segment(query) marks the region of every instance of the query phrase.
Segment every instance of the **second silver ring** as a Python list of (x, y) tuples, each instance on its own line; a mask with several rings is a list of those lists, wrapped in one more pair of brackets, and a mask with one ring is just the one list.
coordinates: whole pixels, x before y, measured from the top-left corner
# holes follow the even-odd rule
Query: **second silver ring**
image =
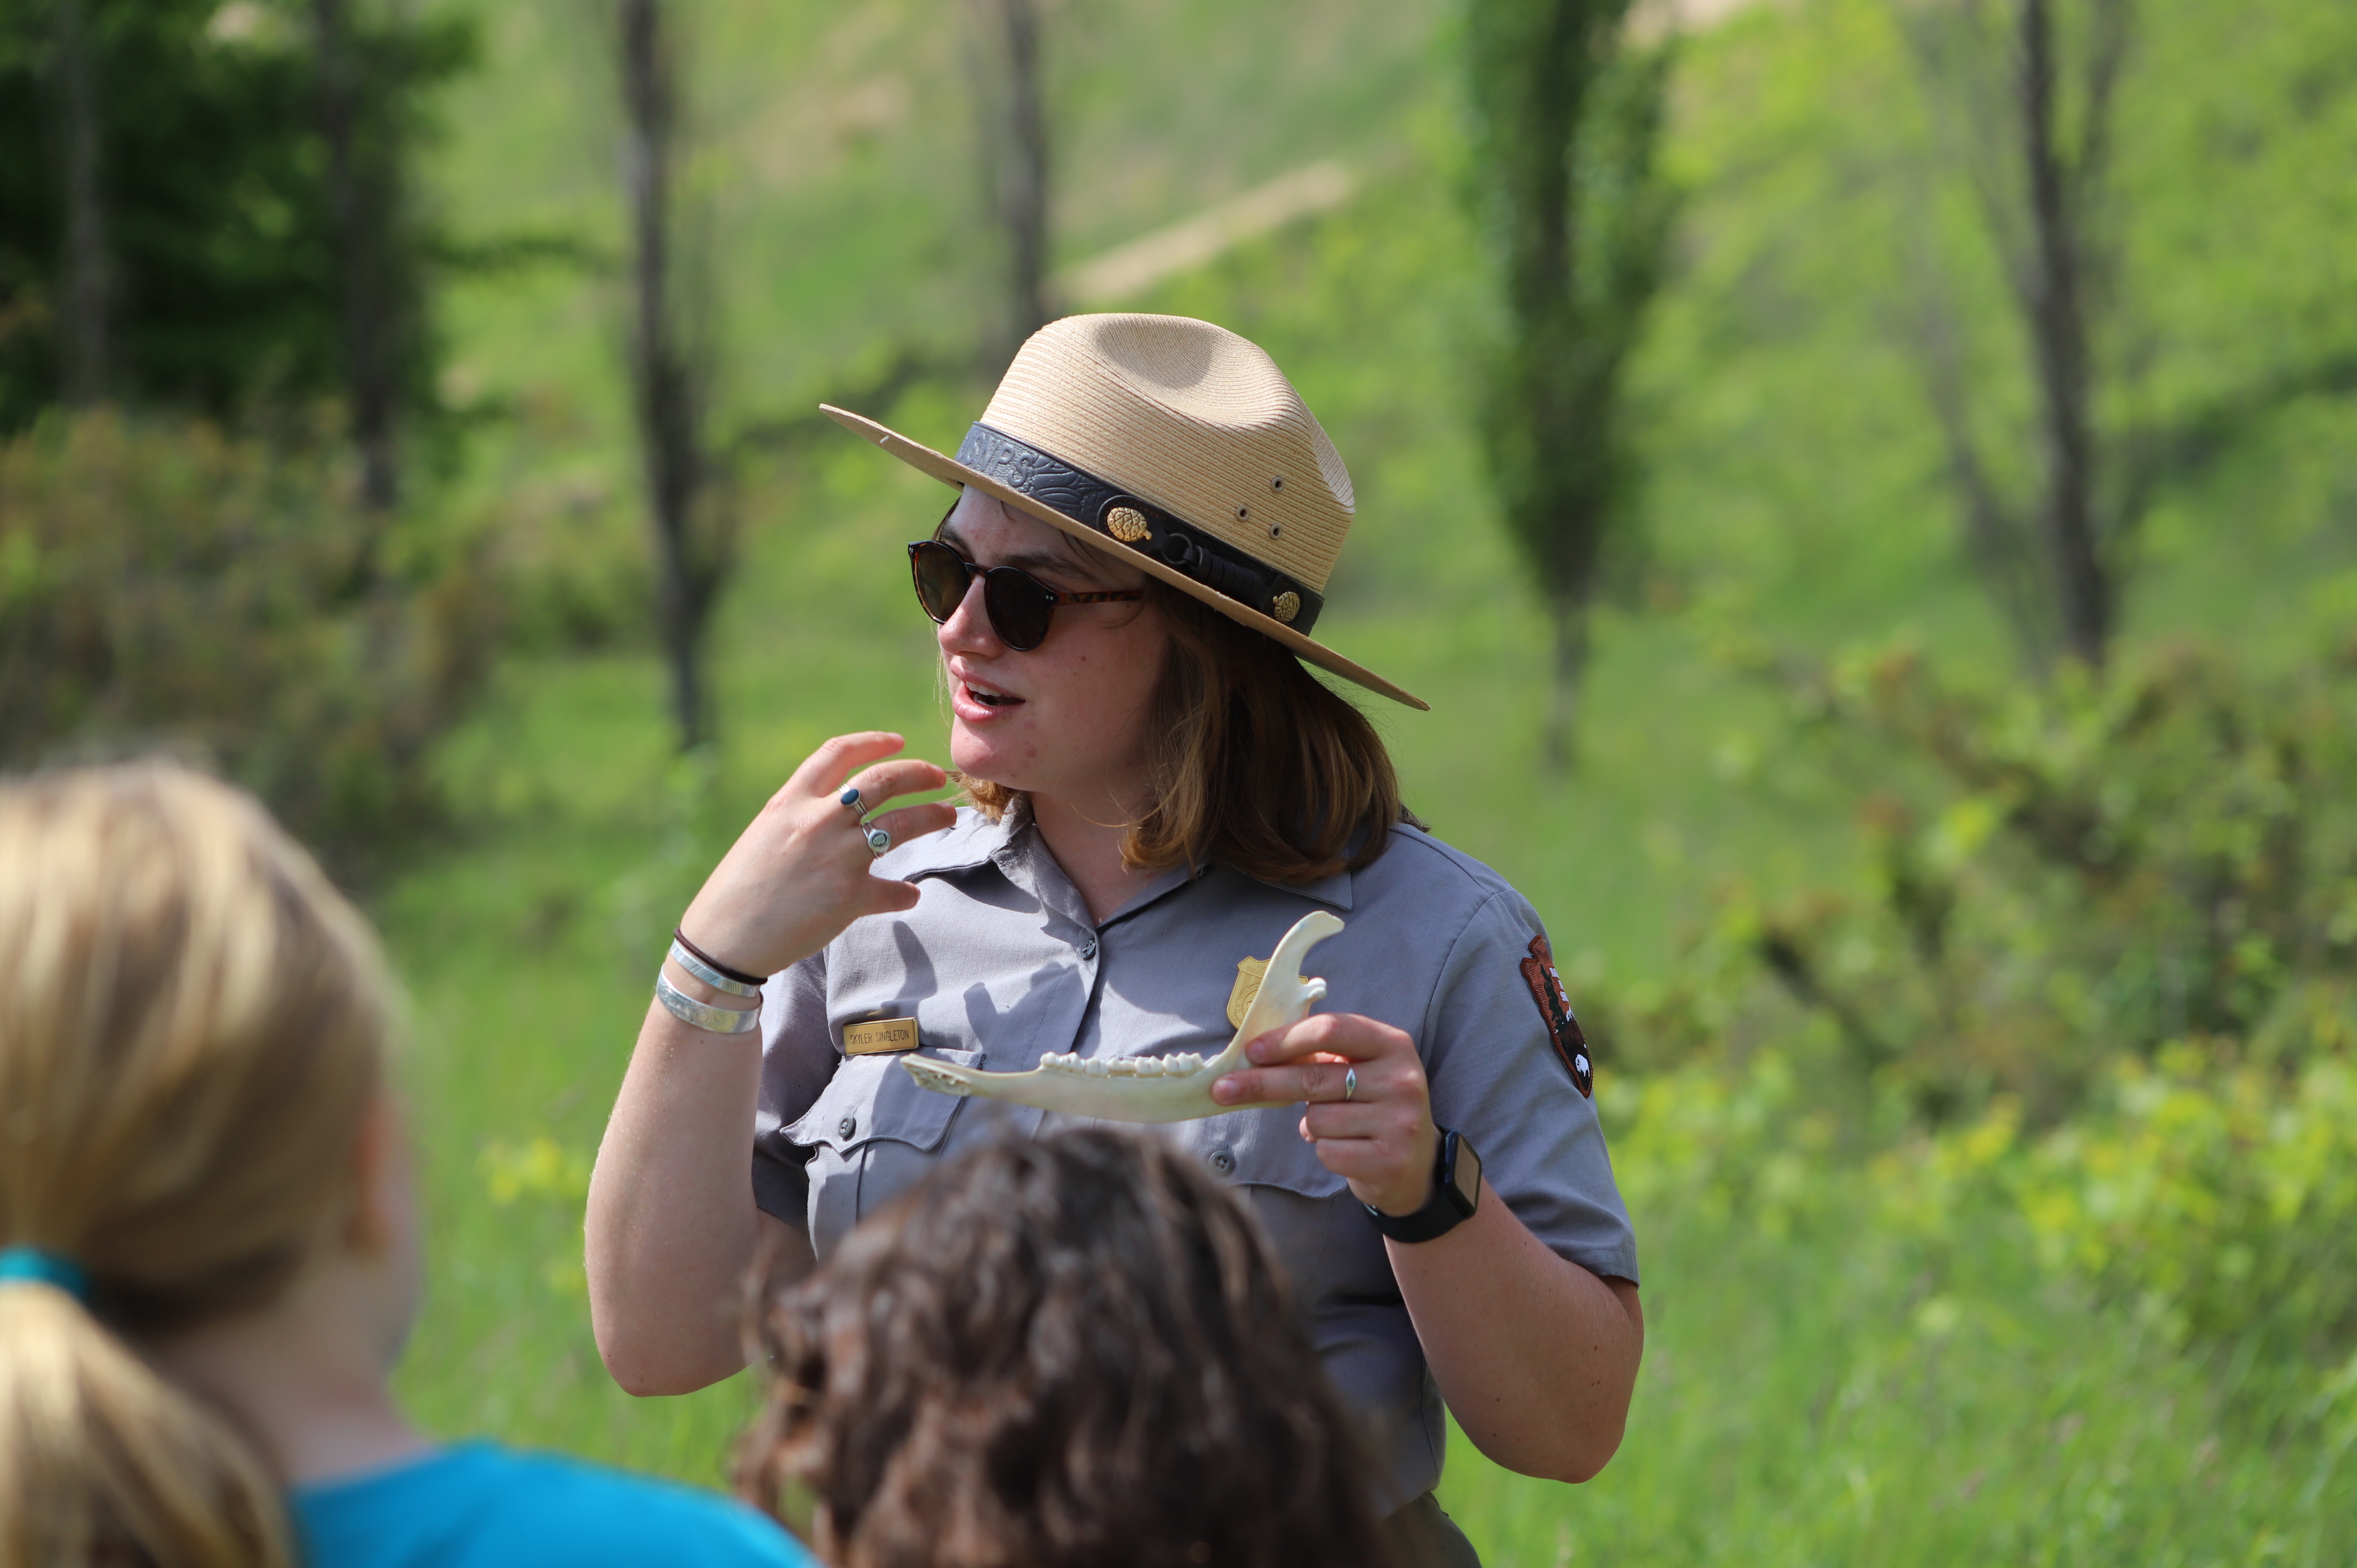
[(1357, 1085), (1355, 1066), (1346, 1069), (1342, 1100), (1345, 1103), (1353, 1101)]
[(871, 824), (861, 824), (861, 831), (871, 857), (879, 857), (888, 851), (892, 844), (892, 837), (888, 831)]

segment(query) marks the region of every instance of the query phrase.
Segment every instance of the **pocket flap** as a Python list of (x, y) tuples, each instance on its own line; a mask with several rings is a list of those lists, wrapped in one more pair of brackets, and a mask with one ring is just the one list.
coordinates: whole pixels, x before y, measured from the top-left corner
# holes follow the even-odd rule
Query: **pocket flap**
[(1297, 1104), (1275, 1109), (1234, 1112), (1182, 1124), (1178, 1139), (1193, 1150), (1213, 1175), (1234, 1185), (1275, 1187), (1311, 1197), (1327, 1197), (1346, 1187), (1344, 1178), (1324, 1166), (1314, 1146), (1297, 1134), (1303, 1108)]
[[(939, 1147), (963, 1099), (921, 1089), (899, 1065), (903, 1053), (845, 1058), (829, 1084), (802, 1118), (784, 1130), (787, 1138), (804, 1148), (824, 1145), (841, 1154), (877, 1139), (900, 1142), (924, 1153)], [(969, 1068), (979, 1068), (986, 1058), (985, 1051), (928, 1048), (917, 1054)]]

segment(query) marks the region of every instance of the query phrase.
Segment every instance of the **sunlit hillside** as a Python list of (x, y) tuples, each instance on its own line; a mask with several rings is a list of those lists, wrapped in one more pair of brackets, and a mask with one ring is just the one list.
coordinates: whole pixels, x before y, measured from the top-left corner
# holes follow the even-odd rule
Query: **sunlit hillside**
[[(1959, 314), (1996, 449), (2022, 454), (2018, 339), (1950, 126), (1930, 115), (1890, 6), (1850, 0), (1743, 8), (1683, 44), (1672, 162), (1687, 194), (1675, 274), (1636, 372), (1648, 470), (1643, 533), (1603, 611), (1580, 768), (1558, 781), (1539, 768), (1543, 623), (1484, 489), (1469, 376), (1496, 314), (1466, 209), (1450, 6), (1203, 4), (1051, 6), (1058, 265), (1071, 271), (1322, 163), (1347, 186), (1123, 302), (1221, 320), (1267, 345), (1327, 424), (1358, 481), (1359, 516), (1320, 636), (1433, 701), (1432, 714), (1379, 713), (1418, 811), (1531, 895), (1578, 991), (1626, 995), (1663, 982), (1737, 886), (1760, 896), (1856, 881), (1864, 778), (1794, 740), (1787, 696), (1726, 657), (1738, 645), (1811, 654), (1901, 639), (1987, 684), (2020, 680), (2000, 620), (1966, 564), (1908, 324), (1939, 302)], [(938, 515), (938, 487), (844, 440), (742, 446), (745, 546), (713, 643), (722, 739), (713, 758), (675, 762), (639, 612), (645, 550), (619, 373), (619, 217), (608, 64), (580, 7), (482, 4), (483, 68), (452, 95), (435, 188), (463, 237), (576, 241), (583, 259), (466, 278), (447, 296), (448, 395), (477, 416), (456, 489), (500, 523), (519, 572), (522, 642), (441, 763), (467, 825), (389, 889), (380, 906), (419, 1005), (411, 1077), (435, 1208), (439, 1285), (405, 1381), (426, 1418), (716, 1478), (745, 1391), (635, 1404), (608, 1384), (589, 1346), (577, 1260), (580, 1188), (667, 929), (703, 866), (808, 747), (834, 730), (893, 726), (938, 749), (931, 645), (896, 552)], [(1458, 1444), (1444, 1490), (1493, 1563), (1566, 1563), (1591, 1552), (1660, 1563), (2328, 1561), (2352, 1550), (2349, 1455), (2307, 1427), (2239, 1428), (2212, 1403), (2218, 1377), (2129, 1307), (2047, 1280), (1999, 1218), (1964, 1213), (1936, 1247), (1877, 1232), (1863, 1170), (1806, 1143), (1813, 1086), (1784, 1083), (1775, 1117), (1708, 1122), (1762, 1162), (1703, 1201), (1674, 1181), (1685, 1145), (1640, 1138), (1623, 1154), (1638, 1202), (1652, 1348), (1627, 1448), (1582, 1490), (1505, 1478)], [(2127, 604), (2128, 646), (2208, 637), (2275, 669), (2309, 664), (2357, 607), (2357, 10), (2319, 0), (2152, 0), (2122, 101), (2123, 285), (2144, 371), (2129, 393), (2156, 426), (2208, 432), (2162, 479)], [(860, 392), (904, 349), (971, 366), (989, 336), (996, 270), (961, 8), (889, 0), (851, 7), (713, 0), (695, 10), (696, 165), (724, 439)], [(952, 446), (988, 385), (952, 368), (870, 412)], [(1651, 1067), (1647, 1038), (1602, 1040), (1606, 1106)]]

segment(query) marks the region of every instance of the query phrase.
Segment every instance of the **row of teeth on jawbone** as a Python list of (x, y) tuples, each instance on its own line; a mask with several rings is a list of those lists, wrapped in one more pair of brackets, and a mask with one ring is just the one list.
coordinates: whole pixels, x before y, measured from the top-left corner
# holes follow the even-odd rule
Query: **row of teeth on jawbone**
[(1194, 1053), (1181, 1053), (1164, 1058), (1082, 1058), (1078, 1053), (1062, 1054), (1049, 1053), (1039, 1058), (1039, 1067), (1048, 1070), (1102, 1078), (1142, 1078), (1185, 1077), (1198, 1071), (1204, 1066), (1205, 1058)]

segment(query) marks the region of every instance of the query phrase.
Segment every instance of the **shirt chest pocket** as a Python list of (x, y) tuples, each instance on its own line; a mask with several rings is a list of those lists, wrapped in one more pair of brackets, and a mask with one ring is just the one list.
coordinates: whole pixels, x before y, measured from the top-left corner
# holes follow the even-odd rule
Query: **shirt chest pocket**
[[(786, 1136), (800, 1146), (829, 1149), (838, 1155), (846, 1155), (872, 1141), (893, 1141), (923, 1154), (939, 1149), (963, 1099), (920, 1088), (900, 1066), (900, 1054), (851, 1057), (844, 1059), (830, 1082), (803, 1116), (786, 1130)], [(962, 1066), (979, 1068), (985, 1058), (985, 1051), (933, 1048), (923, 1055)]]
[(1297, 1104), (1271, 1110), (1232, 1113), (1179, 1124), (1178, 1141), (1193, 1148), (1210, 1174), (1231, 1185), (1279, 1188), (1309, 1198), (1329, 1197), (1348, 1184), (1318, 1160), (1315, 1146), (1298, 1135), (1302, 1107)]

